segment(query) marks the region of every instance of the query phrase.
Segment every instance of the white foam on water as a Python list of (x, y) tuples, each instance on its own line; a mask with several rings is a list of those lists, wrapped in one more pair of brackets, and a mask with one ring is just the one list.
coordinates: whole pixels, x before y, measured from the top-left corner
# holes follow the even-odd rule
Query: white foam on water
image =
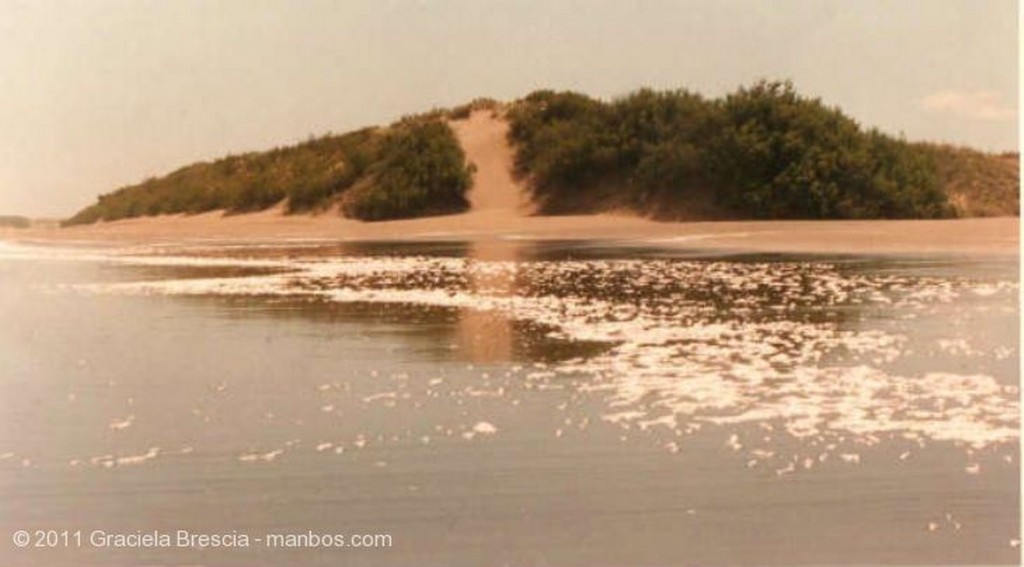
[[(514, 263), (421, 257), (324, 258), (256, 261), (175, 256), (148, 257), (107, 255), (126, 262), (172, 265), (222, 265), (272, 267), (288, 271), (272, 274), (87, 285), (74, 288), (97, 293), (303, 296), (327, 301), (412, 304), (492, 312), (501, 317), (547, 326), (552, 340), (604, 342), (609, 347), (595, 356), (535, 367), (525, 378), (539, 388), (567, 385), (603, 398), (608, 408), (602, 420), (627, 428), (662, 428), (688, 434), (706, 424), (735, 427), (745, 424), (769, 425), (797, 439), (843, 438), (867, 446), (887, 435), (963, 443), (975, 448), (1017, 441), (1019, 434), (1017, 390), (984, 373), (926, 372), (903, 375), (889, 368), (905, 354), (910, 337), (897, 326), (873, 328), (862, 323), (864, 313), (899, 313), (909, 318), (935, 313), (938, 306), (969, 298), (1014, 298), (1019, 287), (1014, 281), (976, 282), (946, 278), (845, 272), (827, 263), (764, 263), (609, 260)], [(935, 342), (945, 355), (1005, 358), (1017, 353), (1016, 346), (1001, 345), (996, 353), (980, 350), (965, 338), (953, 336)], [(499, 284), (519, 279), (532, 282), (523, 292)], [(394, 396), (392, 391), (364, 397), (366, 403)], [(586, 292), (574, 290), (574, 282), (586, 280)], [(577, 380), (550, 384), (561, 376)], [(787, 465), (779, 474), (794, 472)]]

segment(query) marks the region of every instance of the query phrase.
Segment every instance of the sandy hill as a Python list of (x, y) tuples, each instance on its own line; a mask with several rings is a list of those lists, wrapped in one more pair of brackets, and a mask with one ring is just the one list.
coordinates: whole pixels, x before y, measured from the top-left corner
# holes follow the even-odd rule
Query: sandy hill
[[(832, 229), (875, 247), (889, 247), (867, 219), (933, 219), (929, 224), (902, 223), (896, 235), (917, 250), (927, 240), (960, 232), (945, 224), (948, 217), (1017, 217), (1019, 204), (1018, 157), (897, 139), (876, 129), (865, 129), (838, 108), (798, 94), (788, 82), (760, 82), (715, 100), (685, 90), (657, 91), (642, 89), (618, 99), (604, 100), (573, 92), (537, 91), (508, 104), (481, 98), (463, 106), (407, 116), (387, 125), (313, 138), (301, 143), (186, 165), (169, 173), (112, 191), (64, 222), (66, 237), (126, 239), (425, 238), (627, 238), (738, 239), (744, 248), (757, 247), (766, 234), (783, 232), (787, 250)], [(1016, 246), (1016, 218), (1005, 222), (971, 223), (973, 249), (997, 239), (1002, 247)], [(841, 224), (811, 226), (802, 222), (841, 219)], [(750, 219), (776, 222), (751, 225)]]
[(508, 123), (497, 111), (485, 110), (475, 110), (467, 118), (450, 122), (469, 163), (474, 167), (472, 185), (467, 194), (471, 211), (502, 211), (511, 215), (524, 216), (533, 212), (525, 183), (514, 178), (512, 168), (514, 152), (508, 141)]

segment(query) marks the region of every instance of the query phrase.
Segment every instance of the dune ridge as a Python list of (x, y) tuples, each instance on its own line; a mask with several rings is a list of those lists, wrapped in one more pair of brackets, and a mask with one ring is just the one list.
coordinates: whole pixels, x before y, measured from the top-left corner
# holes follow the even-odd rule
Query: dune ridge
[(706, 249), (790, 252), (854, 253), (898, 253), (931, 252), (1016, 254), (1019, 247), (1019, 217), (928, 220), (730, 221), (658, 222), (626, 212), (584, 215), (536, 216), (525, 184), (513, 176), (513, 151), (506, 137), (508, 125), (497, 110), (475, 110), (466, 118), (450, 122), (474, 170), (474, 183), (466, 195), (471, 207), (467, 213), (400, 220), (365, 222), (342, 217), (336, 208), (312, 214), (287, 214), (284, 202), (261, 212), (228, 215), (224, 211), (139, 217), (66, 227), (47, 225), (23, 229), (0, 229), (0, 238), (29, 242), (142, 243), (216, 241), (232, 242), (362, 240), (546, 240), (599, 239), (633, 244)]

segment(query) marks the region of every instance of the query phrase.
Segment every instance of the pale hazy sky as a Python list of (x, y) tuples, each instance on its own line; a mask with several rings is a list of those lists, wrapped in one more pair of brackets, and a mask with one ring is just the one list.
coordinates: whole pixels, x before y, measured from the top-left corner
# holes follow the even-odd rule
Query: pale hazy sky
[(460, 103), (481, 95), (510, 100), (538, 88), (574, 89), (606, 98), (640, 87), (689, 88), (714, 97), (760, 78), (791, 78), (800, 92), (839, 106), (863, 124), (914, 139), (941, 140), (993, 150), (1017, 149), (1018, 82), (1017, 5), (1014, 0), (680, 1), (340, 1), (36, 1), (0, 0), (0, 213), (63, 216), (91, 203), (97, 195), (197, 160), (289, 143), (317, 134), (386, 122), (405, 114)]

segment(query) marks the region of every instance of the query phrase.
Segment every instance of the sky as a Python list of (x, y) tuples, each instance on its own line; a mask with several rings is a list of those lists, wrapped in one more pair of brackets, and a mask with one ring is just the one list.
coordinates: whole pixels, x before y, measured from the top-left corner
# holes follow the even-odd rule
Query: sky
[(779, 0), (601, 1), (537, 0), (398, 1), (132, 0), (47, 1), (0, 0), (0, 214), (64, 217), (93, 202), (98, 195), (196, 161), (293, 143), (315, 135), (388, 122), (406, 114), (462, 103), (482, 95), (509, 101), (540, 88), (571, 89), (607, 99), (641, 88), (685, 88), (716, 97), (761, 79), (791, 79), (799, 92), (838, 106), (862, 124), (914, 140), (942, 141), (994, 151), (1018, 149), (1018, 8), (1015, 0)]

